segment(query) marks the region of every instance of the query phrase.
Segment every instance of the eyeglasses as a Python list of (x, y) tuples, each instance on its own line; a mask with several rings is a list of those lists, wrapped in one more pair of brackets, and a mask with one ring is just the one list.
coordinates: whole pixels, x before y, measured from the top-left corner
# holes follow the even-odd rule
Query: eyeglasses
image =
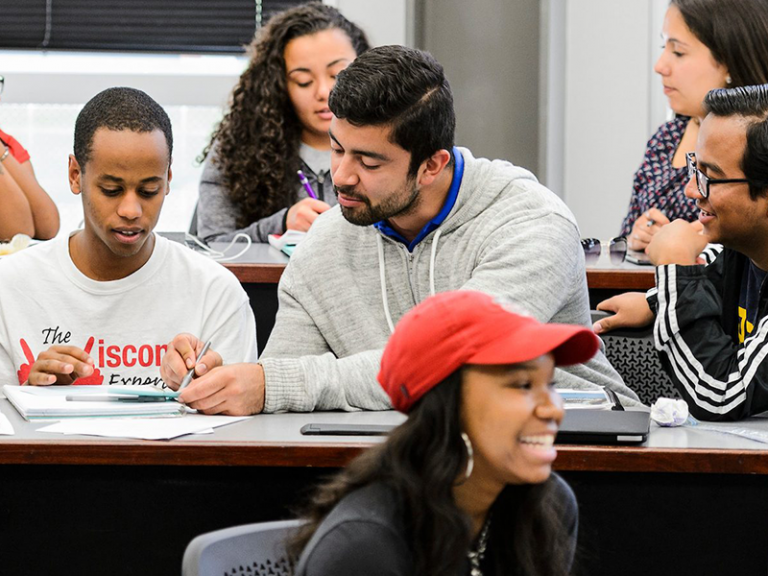
[[(584, 251), (586, 264), (591, 265), (595, 264), (598, 260), (601, 254), (603, 242), (596, 238), (582, 238), (581, 244)], [(627, 240), (624, 236), (613, 238), (606, 244), (609, 248), (610, 259), (612, 264), (619, 264), (624, 261), (627, 250)]]
[(740, 179), (711, 179), (697, 168), (695, 153), (691, 152), (686, 153), (686, 164), (689, 181), (695, 177), (698, 190), (702, 197), (706, 199), (710, 194), (710, 185), (722, 183), (749, 183), (749, 180), (744, 178)]

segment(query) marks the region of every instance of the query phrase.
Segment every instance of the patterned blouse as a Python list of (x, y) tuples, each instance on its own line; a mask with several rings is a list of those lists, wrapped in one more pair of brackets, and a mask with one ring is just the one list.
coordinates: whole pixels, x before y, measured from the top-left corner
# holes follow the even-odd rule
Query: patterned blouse
[(628, 213), (622, 224), (621, 235), (628, 236), (636, 219), (648, 209), (655, 207), (662, 211), (670, 220), (681, 218), (690, 221), (697, 220), (698, 214), (694, 200), (685, 197), (684, 190), (687, 180), (687, 171), (685, 166), (678, 168), (672, 167), (672, 160), (686, 128), (689, 118), (680, 116), (662, 125), (648, 142), (643, 162), (634, 176), (633, 190)]

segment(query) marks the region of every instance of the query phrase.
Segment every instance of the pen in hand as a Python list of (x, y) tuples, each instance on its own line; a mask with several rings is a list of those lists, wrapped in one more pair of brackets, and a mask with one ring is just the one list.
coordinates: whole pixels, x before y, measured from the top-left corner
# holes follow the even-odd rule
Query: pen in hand
[(308, 196), (313, 199), (318, 199), (308, 180), (306, 176), (301, 169), (297, 171), (300, 180)]
[(205, 344), (200, 353), (197, 357), (195, 361), (195, 366), (189, 369), (189, 370), (182, 380), (180, 385), (177, 391), (180, 392), (190, 383), (193, 377), (195, 371), (195, 367), (202, 358), (206, 353), (210, 347), (212, 341), (208, 340)]

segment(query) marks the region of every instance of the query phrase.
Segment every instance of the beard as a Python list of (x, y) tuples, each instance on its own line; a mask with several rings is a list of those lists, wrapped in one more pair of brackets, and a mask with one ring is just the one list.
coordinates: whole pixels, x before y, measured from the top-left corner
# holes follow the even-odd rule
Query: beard
[(420, 202), (420, 192), (413, 179), (408, 179), (401, 189), (388, 195), (380, 204), (373, 206), (370, 199), (355, 192), (353, 188), (340, 186), (334, 186), (334, 190), (337, 195), (341, 193), (348, 197), (361, 202), (363, 206), (355, 208), (340, 206), (342, 214), (346, 220), (352, 224), (360, 226), (367, 226), (396, 217), (410, 214), (416, 210)]

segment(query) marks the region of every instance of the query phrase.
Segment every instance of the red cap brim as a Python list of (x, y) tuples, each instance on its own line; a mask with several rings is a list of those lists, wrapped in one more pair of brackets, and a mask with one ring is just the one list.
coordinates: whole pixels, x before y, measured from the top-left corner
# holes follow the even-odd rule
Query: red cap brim
[(599, 349), (599, 339), (590, 328), (579, 326), (560, 324), (544, 324), (532, 323), (528, 326), (523, 327), (513, 332), (506, 338), (501, 338), (477, 351), (467, 362), (474, 364), (512, 364), (530, 361), (550, 352), (554, 354), (556, 365), (561, 366), (583, 363), (592, 358)]

